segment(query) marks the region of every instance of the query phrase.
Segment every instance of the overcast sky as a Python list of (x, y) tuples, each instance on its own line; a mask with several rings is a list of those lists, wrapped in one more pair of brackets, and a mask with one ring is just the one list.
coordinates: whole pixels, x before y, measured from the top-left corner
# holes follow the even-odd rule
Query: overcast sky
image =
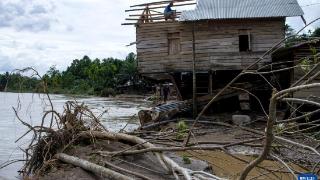
[[(58, 69), (63, 70), (71, 63), (73, 59), (80, 58), (86, 55), (92, 58), (103, 58), (112, 57), (123, 58), (130, 52), (134, 52), (136, 47), (126, 47), (127, 44), (135, 41), (135, 29), (131, 26), (120, 26), (126, 16), (125, 11), (130, 5), (149, 1), (145, 0), (43, 0), (0, 0), (0, 73), (7, 71), (11, 71), (17, 68), (32, 66), (42, 73), (46, 72), (50, 66), (56, 65)], [(308, 22), (320, 16), (320, 5), (304, 6), (309, 4), (320, 3), (320, 0), (299, 0), (300, 5), (303, 7), (306, 19)], [(302, 22), (300, 18), (288, 18), (288, 23), (296, 28), (301, 27)]]

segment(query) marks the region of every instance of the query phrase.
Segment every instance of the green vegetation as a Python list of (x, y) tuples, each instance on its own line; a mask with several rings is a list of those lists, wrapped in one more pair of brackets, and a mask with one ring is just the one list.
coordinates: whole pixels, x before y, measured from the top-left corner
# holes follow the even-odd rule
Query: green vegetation
[(41, 92), (41, 82), (45, 82), (50, 93), (77, 94), (107, 96), (116, 94), (121, 86), (131, 86), (138, 89), (145, 86), (138, 76), (136, 55), (134, 53), (130, 53), (125, 60), (115, 59), (116, 58), (98, 59), (91, 60), (88, 56), (85, 56), (81, 59), (74, 60), (70, 66), (66, 70), (61, 72), (53, 65), (42, 78), (42, 79), (24, 76), (18, 73), (11, 74), (7, 73), (0, 75), (0, 91), (4, 91), (7, 85), (7, 91), (34, 92)]
[(182, 139), (186, 137), (189, 127), (188, 126), (184, 121), (179, 121), (176, 126), (177, 131), (176, 138), (178, 139)]
[(317, 28), (316, 28), (313, 32), (311, 36), (314, 37), (320, 37), (320, 27), (319, 27)]
[(38, 92), (40, 86), (39, 79), (33, 77), (29, 77), (23, 76), (19, 74), (10, 74), (7, 72), (3, 74), (0, 74), (0, 91), (6, 91), (4, 90), (11, 92)]
[[(300, 35), (294, 36), (296, 33), (296, 32), (292, 27), (287, 24), (285, 26), (285, 36), (290, 38), (286, 40), (286, 46), (289, 47), (298, 43), (304, 40), (308, 40), (310, 38), (316, 38), (320, 37), (320, 27), (318, 27), (313, 31), (309, 30), (308, 33), (304, 33)], [(294, 37), (291, 37), (292, 36)]]
[(184, 156), (183, 154), (182, 159), (185, 165), (186, 164), (191, 164), (192, 163), (189, 157), (185, 155)]
[(301, 61), (300, 66), (301, 64), (301, 69), (306, 73), (310, 71), (319, 61), (318, 52), (316, 48), (311, 46), (310, 47), (310, 51), (312, 55), (311, 57), (306, 57)]

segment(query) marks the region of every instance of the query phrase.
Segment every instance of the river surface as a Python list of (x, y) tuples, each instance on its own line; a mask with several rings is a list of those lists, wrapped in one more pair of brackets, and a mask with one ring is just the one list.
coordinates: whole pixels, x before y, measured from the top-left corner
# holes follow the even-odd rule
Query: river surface
[[(18, 121), (12, 108), (15, 107), (18, 111), (19, 117), (24, 121), (34, 126), (36, 125), (40, 125), (42, 117), (45, 111), (50, 109), (49, 103), (45, 95), (41, 94), (31, 94), (27, 93), (23, 94), (11, 93), (0, 93), (0, 167), (6, 162), (10, 160), (23, 159), (23, 154), (19, 147), (24, 148), (28, 145), (31, 135), (27, 136), (17, 143), (14, 142), (28, 130), (28, 129)], [(50, 95), (54, 108), (57, 112), (62, 113), (63, 111), (63, 107), (66, 101), (75, 100), (80, 103), (85, 103), (96, 115), (100, 115), (103, 112), (108, 111), (100, 118), (104, 126), (111, 131), (118, 131), (124, 127), (126, 127), (125, 131), (130, 131), (138, 127), (139, 123), (136, 115), (138, 111), (148, 106), (148, 103), (141, 98), (111, 98), (89, 97), (74, 97), (62, 95)], [(22, 163), (16, 163), (0, 170), (0, 180), (15, 180), (19, 179), (17, 171), (22, 167)]]

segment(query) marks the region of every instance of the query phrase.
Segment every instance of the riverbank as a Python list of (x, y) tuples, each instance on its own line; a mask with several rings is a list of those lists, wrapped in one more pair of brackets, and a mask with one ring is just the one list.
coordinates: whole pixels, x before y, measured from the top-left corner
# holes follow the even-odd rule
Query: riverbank
[[(45, 166), (38, 171), (33, 172), (33, 175), (40, 175), (41, 179), (62, 179), (66, 178), (77, 179), (84, 177), (94, 180), (101, 179), (101, 174), (87, 170), (83, 167), (61, 158), (65, 156), (80, 158), (81, 161), (90, 162), (101, 167), (115, 171), (129, 177), (137, 177), (132, 172), (144, 175), (151, 179), (174, 179), (174, 174), (166, 171), (155, 154), (159, 153), (171, 159), (180, 167), (190, 172), (195, 172), (199, 171), (209, 173), (214, 176), (229, 179), (236, 179), (248, 163), (260, 155), (264, 147), (264, 132), (267, 122), (258, 114), (254, 113), (247, 115), (252, 120), (243, 126), (234, 123), (233, 116), (241, 112), (215, 114), (211, 116), (202, 117), (193, 130), (191, 138), (187, 146), (183, 143), (194, 121), (186, 118), (173, 119), (166, 123), (149, 122), (155, 126), (148, 126), (132, 131), (140, 126), (137, 118), (134, 114), (123, 119), (120, 115), (127, 107), (137, 106), (136, 112), (143, 109), (150, 109), (150, 104), (140, 107), (139, 103), (146, 102), (141, 100), (142, 96), (132, 96), (122, 95), (115, 99), (105, 98), (98, 98), (94, 101), (90, 99), (82, 101), (74, 102), (73, 113), (77, 112), (84, 115), (61, 115), (58, 119), (61, 125), (60, 130), (55, 133), (51, 131), (43, 131), (42, 138), (50, 137), (63, 132), (71, 127), (72, 136), (63, 134), (52, 140), (53, 144), (60, 142), (62, 136), (63, 144), (52, 145), (56, 148), (50, 154), (48, 159), (36, 161)], [(317, 162), (318, 156), (305, 149), (297, 148), (289, 143), (275, 141), (272, 145), (273, 154), (249, 174), (249, 178), (264, 179), (292, 179), (294, 175), (289, 171), (291, 170), (296, 174), (312, 171), (314, 166)], [(77, 130), (73, 130), (75, 123), (66, 122), (64, 117), (83, 117), (85, 127)], [(284, 137), (290, 140), (312, 146), (318, 142), (306, 137), (295, 135), (295, 139)], [(115, 106), (113, 119), (108, 113), (106, 117), (98, 115), (105, 111), (96, 111), (97, 107), (108, 110), (105, 106), (110, 100), (110, 105)], [(65, 105), (61, 112), (71, 108)], [(92, 104), (84, 107), (81, 102)], [(93, 110), (96, 117), (90, 115)], [(85, 108), (86, 112), (82, 112), (81, 108)], [(131, 171), (124, 173), (123, 169)], [(32, 137), (25, 139), (30, 141)], [(35, 154), (32, 150), (29, 154)], [(95, 108), (91, 108), (93, 103)], [(277, 132), (281, 130), (275, 129)], [(280, 161), (273, 156), (277, 157)]]
[[(0, 149), (0, 165), (6, 162), (13, 160), (22, 159), (24, 154), (18, 147), (25, 148), (32, 138), (32, 134), (27, 135), (20, 141), (15, 143), (16, 140), (25, 133), (28, 129), (18, 121), (12, 108), (13, 107), (18, 108), (18, 113), (22, 120), (32, 125), (37, 126), (41, 125), (41, 120), (44, 112), (51, 109), (50, 104), (44, 94), (22, 93), (0, 93), (0, 112), (1, 116), (0, 125)], [(51, 99), (55, 110), (59, 113), (63, 113), (65, 102), (75, 100), (79, 103), (84, 103), (88, 108), (92, 110), (94, 114), (98, 116), (103, 112), (107, 112), (102, 116), (99, 117), (101, 121), (109, 130), (118, 131), (125, 127), (125, 131), (131, 131), (139, 126), (139, 121), (135, 115), (142, 109), (149, 107), (148, 102), (144, 100), (144, 96), (123, 96), (116, 98), (108, 98), (89, 96), (78, 96), (54, 95), (50, 94)], [(18, 162), (0, 170), (0, 180), (16, 180), (18, 176), (18, 172), (21, 168), (24, 162)]]
[[(164, 154), (174, 160), (178, 165), (191, 171), (201, 171), (212, 174), (217, 177), (228, 179), (237, 179), (247, 163), (255, 159), (262, 152), (264, 143), (262, 140), (265, 122), (261, 121), (257, 121), (243, 128), (230, 124), (229, 115), (225, 114), (208, 117), (200, 121), (193, 134), (188, 146), (184, 148), (183, 141), (186, 136), (186, 130), (191, 127), (192, 120), (182, 119), (147, 130), (138, 130), (124, 134), (113, 134), (92, 132), (90, 136), (94, 137), (94, 141), (88, 139), (82, 140), (80, 144), (73, 145), (67, 148), (64, 153), (70, 156), (75, 157), (124, 174), (130, 177), (134, 177), (140, 179), (173, 179), (174, 177), (167, 173), (161, 166), (153, 154), (147, 152), (165, 152)], [(302, 173), (309, 172), (312, 168), (311, 164), (317, 163), (317, 155), (311, 155), (307, 160), (303, 154), (298, 154), (302, 151), (307, 154), (307, 150), (294, 151), (288, 148), (288, 144), (274, 143), (273, 148), (280, 152), (277, 156), (289, 163), (287, 167), (276, 159), (271, 158), (265, 161), (249, 173), (247, 179), (268, 179), (273, 180), (279, 179), (289, 180), (294, 179), (293, 175), (288, 169), (288, 167), (296, 173)], [(102, 179), (100, 174), (91, 173), (69, 163), (59, 161), (55, 161), (51, 168), (40, 178), (45, 180), (62, 179), (65, 177), (72, 179), (77, 179), (84, 177), (90, 180)], [(143, 139), (143, 141), (134, 143), (127, 139), (120, 139), (124, 136), (136, 137)], [(144, 147), (145, 142), (154, 144), (154, 147)], [(303, 138), (297, 141), (304, 142)], [(311, 145), (316, 142), (307, 142)], [(132, 172), (138, 173), (138, 175), (132, 174)], [(143, 174), (145, 177), (138, 177)], [(122, 171), (124, 169), (130, 172)]]
[[(199, 173), (209, 177), (215, 177), (214, 175), (205, 173), (201, 168), (195, 170), (185, 167), (174, 161), (179, 158), (182, 163), (182, 158), (175, 155), (166, 154), (159, 152), (155, 152), (154, 155), (148, 153), (127, 157), (109, 156), (108, 151), (121, 151), (131, 149), (135, 149), (136, 147), (155, 148), (153, 144), (137, 136), (125, 132), (124, 128), (117, 132), (110, 132), (92, 112), (87, 106), (74, 102), (67, 102), (64, 107), (65, 111), (61, 114), (53, 114), (54, 118), (61, 124), (54, 129), (50, 126), (46, 125), (36, 126), (27, 126), (37, 135), (26, 148), (25, 151), (28, 155), (25, 164), (21, 171), (25, 178), (56, 179), (70, 177), (70, 172), (75, 175), (75, 179), (82, 178), (78, 176), (76, 167), (80, 167), (92, 173), (92, 177), (98, 177), (96, 179), (104, 178), (119, 179), (132, 179), (129, 177), (139, 177), (145, 179), (170, 179), (182, 175), (189, 179), (188, 177), (196, 177)], [(122, 165), (125, 162), (130, 162), (129, 166), (125, 167), (117, 165), (119, 160)], [(107, 165), (113, 167), (108, 169), (103, 166)], [(146, 170), (153, 173), (145, 173)], [(72, 167), (74, 170), (67, 170)], [(50, 124), (52, 124), (53, 118)]]
[[(147, 92), (140, 90), (131, 90), (130, 92), (124, 93), (119, 92), (116, 90), (111, 88), (107, 88), (98, 93), (99, 92), (94, 92), (93, 90), (85, 91), (76, 91), (68, 89), (54, 89), (54, 88), (48, 90), (48, 94), (63, 95), (75, 97), (111, 97), (109, 98), (116, 97), (125, 97), (129, 98), (140, 97), (145, 97), (151, 95), (151, 92)], [(5, 90), (7, 91), (0, 90), (0, 93), (27, 93), (40, 94), (44, 94), (43, 89), (35, 91), (33, 90), (9, 89)]]
[[(186, 122), (186, 129), (190, 128), (194, 121), (191, 119), (181, 119), (145, 130), (138, 133), (139, 135), (148, 140), (152, 140), (153, 143), (163, 147), (174, 147), (184, 149), (184, 151), (177, 151), (179, 156), (189, 159), (201, 160), (207, 162), (215, 175), (228, 179), (237, 179), (248, 163), (257, 158), (263, 150), (264, 145), (263, 135), (266, 121), (260, 121), (258, 117), (251, 116), (253, 123), (248, 124), (244, 127), (236, 125), (232, 123), (232, 114), (223, 113), (212, 116), (203, 117), (195, 128), (189, 143), (190, 150), (184, 148), (184, 143), (187, 133), (181, 133), (181, 122)], [(272, 146), (275, 155), (285, 162), (288, 162), (288, 166), (297, 174), (311, 172), (318, 160), (318, 156), (302, 149), (294, 148), (290, 144), (281, 142), (275, 142)], [(247, 179), (281, 179), (290, 180), (295, 178), (285, 165), (280, 162), (276, 159), (270, 157), (249, 173)], [(301, 136), (294, 139), (289, 139), (312, 146), (318, 142), (315, 140), (311, 140)], [(152, 134), (147, 132), (159, 132), (164, 138)], [(175, 134), (167, 136), (170, 132), (176, 132)], [(200, 147), (193, 149), (191, 147)]]

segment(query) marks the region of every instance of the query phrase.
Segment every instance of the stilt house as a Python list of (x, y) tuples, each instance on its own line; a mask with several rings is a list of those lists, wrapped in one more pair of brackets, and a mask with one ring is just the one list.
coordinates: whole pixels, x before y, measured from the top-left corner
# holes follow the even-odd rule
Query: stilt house
[[(170, 80), (175, 84), (183, 99), (192, 98), (192, 92), (193, 72), (195, 72), (197, 81), (197, 96), (209, 94), (214, 90), (224, 85), (242, 70), (254, 62), (277, 43), (285, 37), (285, 25), (286, 17), (303, 16), (303, 11), (296, 0), (201, 0), (195, 1), (178, 0), (174, 2), (174, 7), (191, 5), (195, 3), (195, 8), (187, 11), (177, 12), (177, 19), (165, 21), (162, 12), (165, 7), (170, 1), (165, 1), (132, 6), (131, 8), (144, 7), (140, 9), (131, 9), (126, 11), (132, 12), (143, 11), (141, 15), (128, 15), (131, 17), (139, 17), (135, 19), (129, 18), (126, 20), (137, 20), (133, 23), (125, 23), (125, 25), (136, 25), (136, 43), (139, 72), (142, 76), (158, 80), (162, 80), (166, 79)], [(266, 56), (261, 62), (252, 67), (253, 70), (271, 62), (271, 56)]]

